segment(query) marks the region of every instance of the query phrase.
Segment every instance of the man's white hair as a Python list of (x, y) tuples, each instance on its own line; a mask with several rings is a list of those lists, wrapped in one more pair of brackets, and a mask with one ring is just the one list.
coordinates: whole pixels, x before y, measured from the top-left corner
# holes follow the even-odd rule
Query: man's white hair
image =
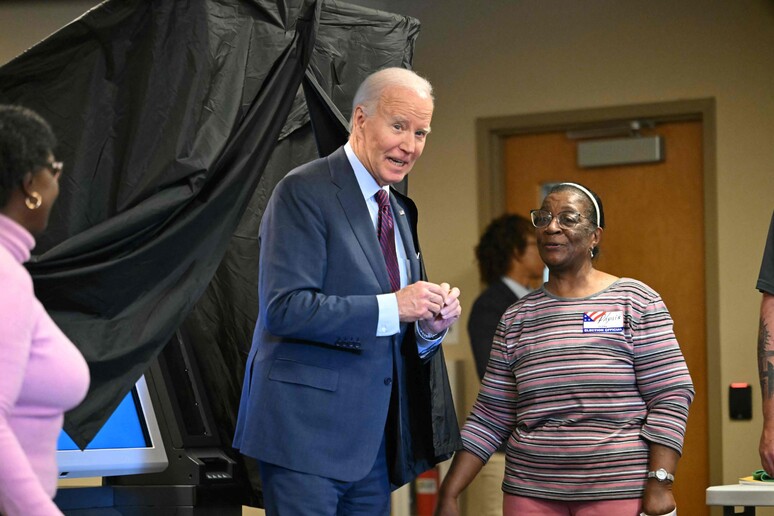
[(413, 71), (397, 67), (393, 67), (380, 70), (371, 74), (362, 82), (354, 96), (350, 121), (350, 129), (352, 131), (356, 107), (360, 105), (367, 116), (371, 116), (384, 90), (389, 87), (403, 87), (415, 90), (421, 97), (428, 97), (433, 100), (433, 91), (430, 82)]

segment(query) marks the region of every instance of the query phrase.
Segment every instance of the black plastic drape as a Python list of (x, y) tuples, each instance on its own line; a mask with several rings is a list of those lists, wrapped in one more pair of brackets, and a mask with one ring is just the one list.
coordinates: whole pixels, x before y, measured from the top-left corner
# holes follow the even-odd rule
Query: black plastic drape
[(82, 351), (89, 364), (93, 382), (85, 402), (66, 415), (65, 428), (79, 446), (85, 446), (176, 330), (183, 325), (195, 348), (225, 445), (230, 442), (245, 358), (257, 312), (257, 229), (266, 202), (276, 182), (294, 166), (339, 146), (347, 135), (344, 125), (355, 89), (368, 73), (386, 66), (409, 66), (419, 26), (417, 20), (336, 2), (317, 0), (109, 0), (0, 68), (0, 102), (22, 104), (37, 111), (51, 122), (60, 141), (57, 156), (66, 166), (48, 232), (40, 237), (30, 268), (37, 294), (57, 323)]

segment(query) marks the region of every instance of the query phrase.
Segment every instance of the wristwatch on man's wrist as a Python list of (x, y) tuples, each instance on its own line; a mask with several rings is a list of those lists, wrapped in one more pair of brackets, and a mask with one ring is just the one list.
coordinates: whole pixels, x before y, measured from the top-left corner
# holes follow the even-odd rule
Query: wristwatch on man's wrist
[(653, 478), (660, 482), (674, 482), (674, 475), (669, 473), (663, 468), (660, 468), (654, 471), (650, 471), (646, 474), (648, 479)]

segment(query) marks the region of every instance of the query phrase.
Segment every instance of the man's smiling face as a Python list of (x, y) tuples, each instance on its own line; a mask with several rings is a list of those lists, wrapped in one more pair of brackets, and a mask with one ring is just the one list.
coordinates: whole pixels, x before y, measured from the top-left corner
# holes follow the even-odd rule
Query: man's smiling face
[(371, 115), (366, 114), (362, 106), (357, 106), (354, 119), (352, 146), (358, 158), (380, 186), (398, 183), (410, 172), (414, 164), (422, 153), (430, 127), (433, 110), (433, 100), (428, 96), (422, 96), (415, 89), (399, 86), (392, 86), (384, 90)]

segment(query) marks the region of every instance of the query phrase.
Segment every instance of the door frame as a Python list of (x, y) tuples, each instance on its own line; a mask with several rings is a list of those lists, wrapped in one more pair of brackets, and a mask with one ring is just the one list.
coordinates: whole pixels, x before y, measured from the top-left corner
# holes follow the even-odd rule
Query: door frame
[(710, 486), (722, 484), (723, 473), (722, 450), (722, 406), (723, 394), (721, 382), (719, 328), (719, 275), (717, 177), (716, 168), (716, 107), (714, 98), (696, 99), (517, 115), (480, 118), (476, 120), (477, 172), (479, 233), (483, 231), (491, 220), (505, 212), (505, 177), (503, 159), (504, 139), (510, 136), (536, 133), (587, 129), (635, 119), (648, 119), (656, 122), (697, 121), (702, 123), (703, 190), (704, 196), (706, 320), (707, 349), (708, 457)]

